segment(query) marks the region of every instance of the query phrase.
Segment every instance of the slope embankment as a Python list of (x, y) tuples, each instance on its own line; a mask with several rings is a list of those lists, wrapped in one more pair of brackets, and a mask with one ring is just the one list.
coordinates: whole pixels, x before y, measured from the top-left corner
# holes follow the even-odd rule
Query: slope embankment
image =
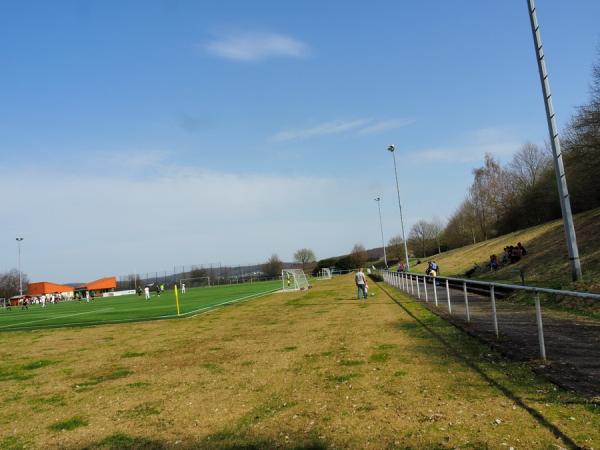
[[(424, 272), (428, 261), (435, 260), (440, 266), (442, 275), (463, 277), (470, 270), (477, 267), (470, 277), (482, 279), (515, 283), (520, 282), (520, 271), (524, 272), (525, 280), (527, 284), (549, 287), (557, 289), (570, 289), (600, 292), (600, 208), (576, 215), (574, 218), (581, 263), (583, 271), (583, 281), (572, 283), (562, 220), (554, 221), (432, 256), (421, 260), (421, 264), (412, 265), (413, 271)], [(494, 272), (487, 268), (491, 255), (496, 254), (500, 259), (504, 247), (517, 244), (519, 241), (527, 248), (527, 255), (519, 262), (503, 266)]]

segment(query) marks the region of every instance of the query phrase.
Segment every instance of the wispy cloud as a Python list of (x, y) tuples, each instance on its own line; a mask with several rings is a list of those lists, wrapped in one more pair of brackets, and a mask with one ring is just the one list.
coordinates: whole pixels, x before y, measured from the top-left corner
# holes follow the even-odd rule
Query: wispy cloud
[(308, 128), (283, 130), (270, 137), (270, 141), (275, 142), (282, 142), (312, 138), (322, 136), (354, 132), (360, 135), (366, 135), (380, 133), (412, 124), (415, 120), (403, 119), (392, 119), (380, 121), (365, 118), (350, 120), (339, 120), (322, 123)]
[(435, 162), (472, 162), (481, 160), (485, 153), (490, 153), (495, 156), (500, 157), (511, 155), (520, 146), (520, 141), (512, 130), (501, 127), (489, 127), (470, 131), (464, 134), (456, 145), (427, 148), (411, 152), (410, 157), (415, 160)]
[(375, 134), (407, 126), (415, 123), (415, 120), (409, 119), (390, 119), (373, 123), (363, 128), (359, 132), (359, 134), (367, 135), (370, 134)]
[(136, 168), (142, 169), (160, 166), (172, 155), (172, 152), (165, 150), (126, 150), (118, 152), (113, 151), (109, 152), (100, 152), (92, 156), (93, 164), (97, 165), (122, 168), (129, 170)]
[(327, 135), (330, 135), (342, 133), (358, 129), (368, 123), (368, 119), (355, 119), (357, 120), (343, 121), (335, 121), (323, 123), (309, 128), (300, 129), (286, 130), (277, 133), (270, 138), (271, 141), (276, 142), (280, 142), (304, 139)]
[(219, 36), (212, 40), (202, 45), (204, 49), (215, 56), (227, 59), (246, 62), (251, 62), (264, 60), (270, 58), (281, 57), (304, 58), (310, 55), (310, 47), (306, 44), (292, 37), (280, 34), (264, 32), (237, 32)]

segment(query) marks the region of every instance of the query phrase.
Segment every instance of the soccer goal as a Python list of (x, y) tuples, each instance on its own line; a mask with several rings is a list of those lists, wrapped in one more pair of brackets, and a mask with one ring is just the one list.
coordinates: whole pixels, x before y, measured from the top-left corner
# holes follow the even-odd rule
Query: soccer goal
[(323, 268), (318, 272), (319, 279), (323, 280), (327, 280), (332, 278), (332, 274), (330, 269), (328, 268)]
[(283, 291), (291, 291), (304, 290), (309, 288), (309, 284), (306, 276), (304, 272), (300, 269), (284, 269), (282, 272)]
[(192, 288), (203, 287), (207, 287), (211, 286), (210, 277), (206, 277), (199, 277), (183, 279), (179, 280), (179, 284), (180, 290), (184, 284), (187, 289)]

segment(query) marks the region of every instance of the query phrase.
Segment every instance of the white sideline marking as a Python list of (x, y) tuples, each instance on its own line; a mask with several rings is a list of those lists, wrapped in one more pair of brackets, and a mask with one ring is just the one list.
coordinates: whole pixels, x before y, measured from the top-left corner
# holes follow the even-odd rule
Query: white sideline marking
[[(217, 304), (201, 308), (181, 314), (181, 316), (185, 316), (189, 315), (192, 317), (202, 314), (208, 309), (213, 309), (227, 304), (239, 302), (248, 299), (270, 294), (282, 290), (279, 288), (259, 293), (227, 301)], [(205, 311), (198, 314), (193, 314), (200, 311)]]
[(55, 316), (31, 321), (15, 323), (2, 326), (0, 328), (6, 328), (16, 326), (25, 326), (28, 324), (45, 321), (66, 318), (64, 317), (69, 317), (87, 314), (95, 313), (103, 311), (113, 310), (115, 308), (111, 307), (110, 308), (106, 308), (98, 310), (83, 312), (65, 315), (59, 316)]

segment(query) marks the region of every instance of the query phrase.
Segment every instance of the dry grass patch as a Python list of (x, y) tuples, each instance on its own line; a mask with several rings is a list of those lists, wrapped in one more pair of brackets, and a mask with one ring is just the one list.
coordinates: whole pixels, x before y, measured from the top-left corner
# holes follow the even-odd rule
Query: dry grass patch
[[(10, 413), (0, 418), (0, 442), (26, 443), (33, 448), (99, 449), (120, 448), (160, 449), (305, 448), (490, 448), (548, 448), (556, 444), (566, 447), (569, 439), (583, 446), (600, 447), (600, 420), (596, 406), (582, 398), (557, 389), (535, 376), (526, 365), (509, 362), (401, 295), (393, 294), (408, 310), (400, 308), (373, 283), (371, 296), (365, 308), (356, 300), (352, 277), (340, 277), (316, 283), (309, 293), (278, 294), (184, 320), (101, 326), (74, 331), (69, 329), (38, 332), (4, 334), (0, 374), (4, 374), (2, 401), (11, 397)], [(65, 418), (72, 418), (75, 411), (86, 424), (59, 433), (48, 427)], [(62, 362), (27, 372), (22, 361), (52, 360)], [(34, 374), (35, 382), (22, 382), (21, 374)], [(52, 382), (36, 383), (42, 373)], [(123, 357), (131, 348), (141, 355)], [(27, 401), (34, 398), (46, 399), (48, 403)]]

